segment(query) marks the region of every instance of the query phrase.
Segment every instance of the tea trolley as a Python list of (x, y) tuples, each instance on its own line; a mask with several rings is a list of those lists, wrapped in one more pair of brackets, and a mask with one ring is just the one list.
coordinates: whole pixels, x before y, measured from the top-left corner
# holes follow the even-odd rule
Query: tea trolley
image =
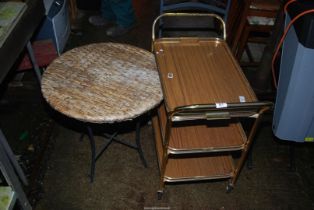
[[(272, 107), (272, 103), (258, 101), (243, 72), (231, 53), (225, 41), (226, 37), (225, 25), (222, 19), (215, 14), (175, 13), (165, 13), (156, 18), (153, 24), (152, 37), (152, 46), (158, 68), (164, 96), (164, 101), (157, 109), (152, 118), (160, 175), (160, 188), (158, 192), (159, 199), (163, 193), (166, 182), (181, 182), (202, 180), (223, 179), (228, 179), (227, 191), (232, 191), (241, 169), (244, 164), (258, 126), (262, 114)], [(224, 37), (220, 38), (205, 37), (207, 38), (187, 37), (155, 38), (155, 30), (157, 22), (165, 16), (173, 17), (178, 16), (211, 16), (221, 22)], [(253, 122), (249, 131), (244, 131), (241, 122), (244, 118), (252, 118)], [(234, 152), (241, 153), (238, 157), (234, 158)]]

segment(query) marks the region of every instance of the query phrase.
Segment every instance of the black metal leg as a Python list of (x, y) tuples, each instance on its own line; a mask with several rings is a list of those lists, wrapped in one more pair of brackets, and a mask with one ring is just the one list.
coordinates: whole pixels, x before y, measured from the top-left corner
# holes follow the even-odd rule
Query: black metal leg
[[(103, 134), (104, 137), (108, 139), (108, 142), (103, 145), (100, 149), (97, 155), (96, 153), (96, 149), (94, 135), (92, 129), (89, 125), (87, 125), (88, 137), (90, 142), (91, 150), (91, 162), (90, 177), (90, 181), (92, 182), (94, 181), (95, 169), (96, 162), (97, 160), (110, 144), (114, 141), (116, 142), (124, 145), (137, 150), (139, 154), (141, 160), (145, 168), (147, 168), (147, 163), (143, 153), (140, 141), (140, 132), (141, 124), (139, 120), (136, 124), (136, 135), (135, 137), (136, 145), (128, 143), (128, 142), (116, 138), (117, 133), (111, 134), (112, 135), (107, 134)], [(84, 136), (84, 135), (83, 133), (80, 137), (81, 142)]]
[(147, 163), (144, 156), (141, 145), (140, 140), (140, 128), (141, 124), (139, 120), (136, 124), (136, 140), (137, 150), (138, 152), (142, 162), (145, 168), (147, 168)]
[(86, 134), (82, 133), (79, 139), (80, 142), (82, 142), (85, 135)]
[(296, 171), (295, 156), (295, 147), (294, 143), (290, 143), (289, 146), (289, 150), (290, 156), (289, 154), (290, 163), (289, 167), (292, 172), (295, 172)]
[(90, 181), (93, 182), (94, 180), (95, 169), (96, 155), (96, 151), (95, 142), (92, 130), (90, 126), (87, 126), (88, 136), (90, 141), (91, 151), (91, 166), (90, 177)]
[[(136, 136), (135, 138), (136, 144), (132, 143), (134, 144), (129, 143), (125, 140), (117, 138), (116, 135), (118, 133), (116, 133), (112, 136), (108, 134), (103, 134), (104, 136), (105, 137), (109, 139), (109, 143), (111, 143), (113, 141), (120, 144), (127, 146), (138, 151), (140, 158), (145, 168), (147, 167), (147, 163), (144, 157), (144, 156), (141, 145), (140, 140), (140, 130), (141, 122), (139, 121), (137, 121), (136, 126)], [(104, 146), (107, 147), (107, 145)], [(97, 154), (96, 158), (98, 156)], [(103, 148), (102, 150), (104, 150)]]
[(114, 139), (114, 138), (117, 134), (117, 132), (114, 132), (116, 133), (110, 135), (106, 135), (108, 139), (108, 142), (103, 145), (100, 149), (98, 153), (95, 157), (95, 163), (101, 155), (107, 148), (112, 142)]

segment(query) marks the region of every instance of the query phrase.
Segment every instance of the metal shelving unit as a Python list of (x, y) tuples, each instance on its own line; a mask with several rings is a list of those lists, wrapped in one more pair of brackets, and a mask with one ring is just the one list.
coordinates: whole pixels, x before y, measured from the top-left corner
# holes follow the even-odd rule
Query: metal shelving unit
[(32, 208), (23, 190), (20, 180), (26, 185), (28, 184), (27, 180), (12, 151), (6, 140), (6, 139), (0, 128), (0, 170), (4, 177), (8, 185), (6, 186), (1, 186), (1, 197), (1, 201), (3, 197), (6, 200), (1, 207), (1, 209), (13, 209), (14, 206), (17, 200), (18, 201), (21, 209), (28, 210), (32, 209)]

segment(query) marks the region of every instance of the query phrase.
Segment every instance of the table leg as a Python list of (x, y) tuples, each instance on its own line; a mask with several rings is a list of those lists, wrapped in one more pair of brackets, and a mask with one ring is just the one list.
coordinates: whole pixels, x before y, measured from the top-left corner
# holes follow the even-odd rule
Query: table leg
[(95, 158), (95, 160), (96, 162), (101, 155), (107, 148), (112, 142), (114, 139), (114, 138), (117, 134), (117, 132), (114, 132), (116, 133), (109, 135), (108, 133), (108, 138), (107, 136), (108, 142), (103, 145), (97, 154)]
[(96, 155), (96, 150), (94, 137), (93, 132), (90, 126), (87, 126), (88, 136), (90, 142), (91, 150), (91, 166), (90, 177), (90, 181), (93, 182), (94, 180), (95, 169)]
[(144, 156), (142, 148), (140, 141), (140, 128), (141, 124), (139, 120), (136, 124), (136, 140), (137, 150), (141, 159), (142, 162), (145, 168), (147, 168), (147, 163)]

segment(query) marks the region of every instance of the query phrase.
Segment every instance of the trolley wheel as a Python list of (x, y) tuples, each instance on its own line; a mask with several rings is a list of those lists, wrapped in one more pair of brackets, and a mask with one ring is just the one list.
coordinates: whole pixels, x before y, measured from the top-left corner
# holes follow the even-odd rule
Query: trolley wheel
[(226, 193), (230, 193), (234, 188), (232, 184), (230, 183), (229, 182), (226, 188)]
[(253, 169), (253, 165), (252, 160), (249, 160), (248, 158), (246, 165), (247, 169), (249, 170)]
[(161, 200), (163, 195), (163, 191), (162, 190), (158, 190), (160, 191), (157, 191), (157, 199), (160, 200)]
[(247, 169), (251, 170), (253, 167), (253, 160), (252, 155), (250, 150), (247, 160), (246, 165)]

